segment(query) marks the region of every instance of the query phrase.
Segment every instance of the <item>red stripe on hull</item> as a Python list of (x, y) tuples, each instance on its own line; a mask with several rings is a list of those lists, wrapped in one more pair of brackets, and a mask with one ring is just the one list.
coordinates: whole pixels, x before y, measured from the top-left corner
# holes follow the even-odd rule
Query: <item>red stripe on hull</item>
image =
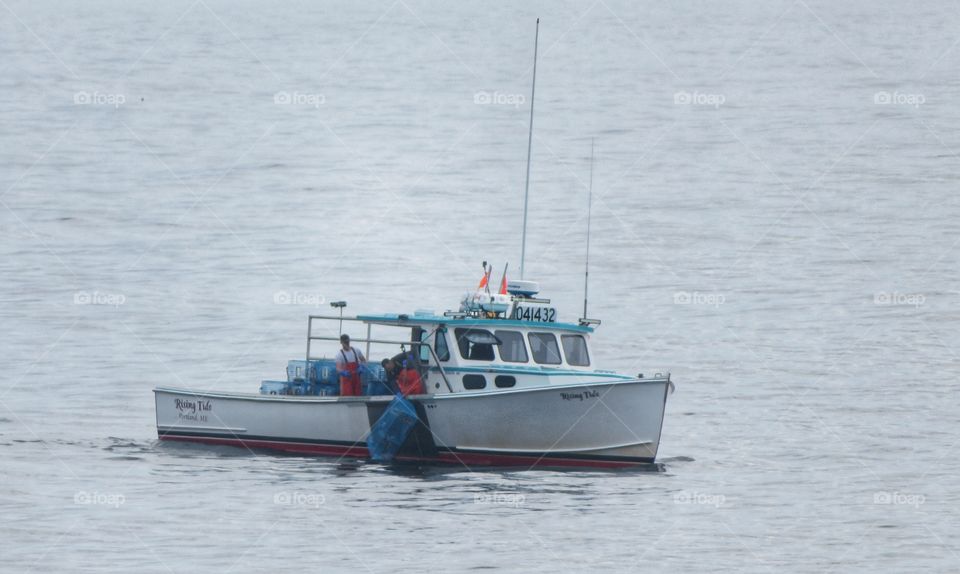
[(199, 437), (163, 435), (160, 440), (169, 440), (241, 447), (277, 450), (288, 452), (333, 456), (347, 456), (359, 458), (366, 458), (370, 456), (367, 448), (363, 446), (348, 446), (275, 441), (205, 437)]
[(545, 456), (513, 455), (478, 453), (470, 453), (462, 451), (455, 452), (439, 452), (436, 460), (451, 464), (465, 464), (469, 466), (490, 466), (559, 467), (624, 468), (636, 466), (643, 463), (636, 462), (595, 459), (565, 458)]
[[(438, 453), (436, 457), (419, 457), (397, 456), (397, 461), (418, 462), (436, 462), (455, 465), (480, 466), (572, 467), (611, 468), (628, 468), (645, 463), (641, 462), (578, 458), (481, 453), (460, 451), (456, 452), (444, 451)], [(366, 446), (352, 446), (231, 438), (181, 436), (171, 435), (161, 435), (160, 440), (169, 440), (241, 447), (277, 450), (288, 452), (329, 456), (345, 456), (357, 458), (369, 458), (370, 454)]]

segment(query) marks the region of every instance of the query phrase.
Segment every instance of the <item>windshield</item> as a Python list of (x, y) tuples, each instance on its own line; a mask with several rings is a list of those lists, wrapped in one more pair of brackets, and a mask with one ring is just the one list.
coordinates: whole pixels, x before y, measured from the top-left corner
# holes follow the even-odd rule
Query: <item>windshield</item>
[(590, 361), (585, 340), (582, 335), (562, 335), (561, 338), (565, 357), (568, 365), (577, 366), (590, 366)]
[(500, 359), (506, 362), (513, 362), (524, 363), (528, 361), (528, 357), (522, 333), (515, 331), (496, 330), (495, 333), (496, 337), (502, 341), (499, 347)]
[(561, 364), (561, 360), (559, 348), (555, 336), (551, 333), (529, 333), (528, 337), (534, 361), (540, 364)]

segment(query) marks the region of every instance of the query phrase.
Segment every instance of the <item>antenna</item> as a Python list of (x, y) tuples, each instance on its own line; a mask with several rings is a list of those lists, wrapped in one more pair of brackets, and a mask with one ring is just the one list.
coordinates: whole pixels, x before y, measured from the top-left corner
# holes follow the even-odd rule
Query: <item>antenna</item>
[(529, 190), (533, 124), (536, 75), (537, 55), (539, 28), (539, 17), (536, 22), (533, 74), (531, 93), (528, 144), (528, 153), (526, 171), (526, 177), (523, 214), (522, 249), (521, 250), (521, 279), (524, 279), (525, 261), (525, 252)]
[(587, 227), (586, 250), (584, 290), (584, 305), (583, 316), (585, 320), (588, 316), (587, 313), (588, 291), (589, 265), (591, 223), (593, 175), (594, 167), (594, 140), (592, 137), (591, 141), (590, 172), (588, 203), (588, 216)]
[(339, 332), (342, 336), (343, 308), (347, 306), (347, 301), (335, 301), (330, 303), (331, 307), (338, 308), (340, 313)]

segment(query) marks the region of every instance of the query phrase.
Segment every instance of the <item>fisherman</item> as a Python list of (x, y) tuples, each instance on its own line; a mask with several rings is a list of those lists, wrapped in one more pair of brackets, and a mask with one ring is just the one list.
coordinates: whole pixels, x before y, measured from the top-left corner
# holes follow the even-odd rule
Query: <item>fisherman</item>
[(398, 393), (399, 389), (397, 381), (401, 371), (401, 363), (394, 358), (384, 358), (381, 362), (385, 372), (385, 383), (389, 391), (394, 394)]
[(365, 367), (366, 359), (361, 352), (350, 345), (350, 336), (344, 333), (340, 338), (342, 347), (337, 354), (336, 359), (336, 367), (340, 377), (340, 396), (362, 396), (362, 389), (360, 373)]
[(395, 394), (399, 392), (398, 380), (405, 364), (414, 364), (414, 357), (413, 353), (402, 349), (401, 352), (392, 357), (383, 359), (381, 362), (386, 374), (386, 383), (390, 391)]

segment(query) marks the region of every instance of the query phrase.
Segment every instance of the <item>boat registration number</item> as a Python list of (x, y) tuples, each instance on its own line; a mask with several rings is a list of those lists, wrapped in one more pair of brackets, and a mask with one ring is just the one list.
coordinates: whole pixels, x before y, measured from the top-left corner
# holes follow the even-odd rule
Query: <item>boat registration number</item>
[(517, 305), (514, 310), (512, 318), (515, 320), (550, 323), (555, 322), (556, 320), (557, 311), (555, 307), (535, 306), (527, 306)]

